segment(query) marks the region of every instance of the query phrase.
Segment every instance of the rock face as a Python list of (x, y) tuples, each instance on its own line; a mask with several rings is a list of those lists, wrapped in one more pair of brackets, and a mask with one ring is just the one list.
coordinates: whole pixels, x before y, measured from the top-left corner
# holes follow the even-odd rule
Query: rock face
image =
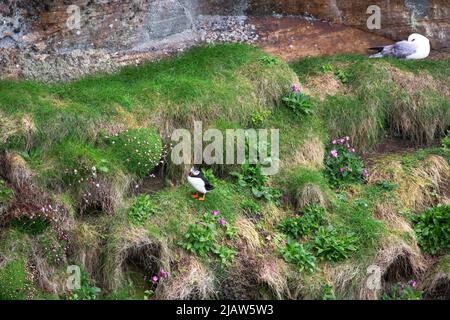
[[(66, 80), (97, 71), (111, 71), (122, 65), (161, 57), (186, 48), (200, 42), (231, 41), (254, 43), (258, 38), (258, 32), (262, 30), (262, 35), (271, 47), (274, 41), (291, 42), (292, 34), (298, 43), (302, 43), (303, 35), (296, 28), (302, 24), (288, 22), (282, 31), (273, 30), (274, 23), (267, 27), (261, 23), (256, 30), (246, 22), (248, 16), (270, 16), (275, 13), (315, 18), (358, 28), (361, 32), (349, 30), (339, 34), (356, 34), (363, 36), (369, 31), (397, 40), (405, 38), (413, 31), (428, 35), (434, 48), (450, 47), (450, 0), (257, 0), (0, 0), (0, 78), (16, 78), (20, 76), (42, 80)], [(370, 16), (366, 8), (374, 4), (381, 8), (381, 29), (368, 31), (367, 20)], [(327, 52), (325, 45), (318, 44), (322, 49), (309, 51), (304, 54), (330, 54), (336, 51)], [(287, 47), (292, 51), (303, 50), (301, 46), (289, 43)], [(304, 35), (314, 41), (314, 32), (309, 31)], [(355, 38), (355, 43), (366, 44), (373, 40), (363, 41)], [(286, 41), (270, 35), (279, 33)], [(292, 57), (300, 57), (304, 55), (293, 52)], [(228, 30), (230, 25), (235, 25), (235, 30)], [(383, 39), (367, 35), (368, 39)], [(266, 48), (267, 43), (261, 45)]]
[[(435, 49), (450, 47), (450, 0), (314, 0), (310, 1), (300, 0), (251, 0), (248, 10), (248, 14), (259, 15), (265, 15), (275, 13), (302, 15), (306, 13), (318, 18), (337, 23), (341, 23), (377, 33), (395, 40), (405, 39), (410, 33), (417, 32), (429, 37)], [(367, 9), (372, 5), (377, 5), (381, 10), (381, 30), (368, 30), (367, 21), (373, 12)]]

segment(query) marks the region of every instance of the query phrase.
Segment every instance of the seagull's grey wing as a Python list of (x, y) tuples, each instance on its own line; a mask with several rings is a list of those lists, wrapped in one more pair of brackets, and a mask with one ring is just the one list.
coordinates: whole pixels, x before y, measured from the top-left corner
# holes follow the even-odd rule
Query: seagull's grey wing
[(388, 57), (405, 58), (415, 53), (417, 49), (416, 45), (413, 43), (406, 41), (400, 41), (402, 42), (397, 42), (396, 44), (388, 46), (385, 47), (382, 52), (383, 56)]

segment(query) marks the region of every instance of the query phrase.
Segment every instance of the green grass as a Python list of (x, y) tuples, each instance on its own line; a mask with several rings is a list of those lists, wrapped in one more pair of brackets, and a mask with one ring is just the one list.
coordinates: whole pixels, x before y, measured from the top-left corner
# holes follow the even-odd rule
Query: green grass
[[(255, 226), (259, 238), (253, 242), (262, 244), (252, 258), (268, 255), (283, 257), (272, 245), (273, 237), (279, 235), (279, 222), (302, 213), (301, 206), (317, 202), (326, 207), (326, 225), (332, 224), (337, 234), (322, 232), (321, 245), (331, 252), (323, 261), (313, 261), (313, 255), (292, 242), (283, 252), (286, 259), (308, 269), (317, 268), (311, 278), (322, 278), (322, 265), (332, 268), (341, 262), (362, 266), (373, 260), (382, 238), (390, 231), (389, 226), (374, 217), (375, 206), (381, 201), (394, 201), (391, 184), (331, 186), (317, 164), (316, 169), (291, 163), (309, 141), (325, 142), (332, 137), (350, 136), (360, 152), (372, 149), (388, 134), (403, 136), (418, 143), (428, 143), (450, 125), (447, 102), (438, 90), (420, 90), (415, 96), (393, 81), (389, 71), (394, 67), (419, 77), (422, 72), (428, 72), (435, 80), (445, 83), (449, 73), (448, 61), (411, 62), (394, 60), (369, 60), (359, 55), (345, 55), (304, 59), (290, 66), (277, 59), (273, 59), (255, 47), (243, 45), (221, 45), (195, 48), (180, 56), (146, 64), (139, 67), (128, 67), (113, 75), (95, 75), (70, 83), (49, 85), (36, 82), (0, 81), (0, 139), (0, 149), (19, 153), (31, 168), (36, 183), (53, 197), (63, 200), (76, 221), (89, 222), (99, 234), (87, 231), (85, 237), (101, 248), (100, 261), (115, 271), (115, 252), (146, 233), (151, 241), (160, 241), (174, 252), (174, 263), (180, 252), (189, 253), (178, 245), (192, 223), (217, 209), (230, 227), (237, 226), (236, 221), (245, 219), (252, 223), (238, 231), (236, 239), (222, 233), (215, 239), (217, 246), (247, 254), (242, 233), (253, 236), (251, 227)], [(213, 166), (215, 189), (201, 202), (190, 198), (194, 190), (183, 180), (185, 171), (169, 164), (165, 169), (166, 178), (174, 183), (151, 193), (134, 209), (136, 194), (125, 188), (146, 175), (139, 167), (144, 159), (136, 156), (137, 161), (129, 163), (125, 159), (136, 150), (136, 145), (129, 149), (128, 140), (115, 137), (114, 133), (145, 128), (145, 138), (155, 131), (166, 141), (166, 134), (175, 128), (191, 128), (193, 120), (203, 120), (204, 128), (213, 127), (220, 129), (261, 127), (280, 129), (280, 145), (281, 173), (267, 181), (269, 185), (284, 194), (280, 204), (254, 199), (249, 188), (240, 188), (235, 178), (229, 175), (237, 166)], [(6, 257), (9, 261), (0, 268), (0, 298), (23, 299), (29, 297), (26, 264), (30, 242), (36, 245), (51, 266), (58, 268), (60, 264), (61, 246), (57, 243), (56, 254), (51, 245), (59, 241), (48, 225), (39, 221), (16, 220), (10, 227), (0, 229), (0, 258)], [(332, 72), (345, 90), (323, 99), (312, 95), (313, 115), (297, 117), (280, 102), (297, 74), (301, 81), (306, 85), (310, 76)], [(111, 193), (119, 205), (112, 210), (114, 215), (99, 214), (81, 217), (75, 214), (81, 191), (88, 192), (85, 181), (99, 177), (122, 188), (122, 192)], [(102, 299), (140, 299), (145, 287), (134, 281), (113, 292), (102, 290)], [(450, 159), (447, 151), (435, 148), (398, 156), (405, 170), (418, 167), (429, 154), (438, 154)], [(217, 277), (226, 278), (229, 266), (219, 269), (219, 259), (227, 260), (229, 253), (224, 250), (201, 260)], [(321, 296), (325, 282), (316, 288), (311, 282), (311, 296)], [(306, 185), (314, 186), (308, 194), (311, 198), (299, 203)], [(399, 120), (403, 114), (414, 120), (410, 129)], [(0, 185), (0, 198), (9, 193), (8, 182)], [(350, 235), (359, 249), (353, 253), (353, 241), (346, 243), (343, 237)], [(341, 256), (332, 254), (335, 247), (343, 249)], [(159, 138), (151, 135), (151, 142), (159, 145)], [(306, 272), (296, 273), (295, 277), (306, 277)], [(304, 238), (313, 240), (313, 231)], [(309, 152), (322, 153), (322, 147)]]
[[(354, 55), (341, 55), (334, 57), (307, 58), (291, 65), (301, 79), (306, 85), (309, 77), (324, 74), (330, 68), (340, 70), (347, 75), (346, 90), (333, 95), (327, 96), (319, 108), (329, 135), (333, 137), (351, 135), (353, 143), (361, 150), (372, 149), (388, 134), (401, 136), (409, 139), (419, 145), (432, 143), (434, 139), (443, 136), (446, 129), (450, 124), (450, 111), (448, 99), (443, 96), (441, 91), (449, 80), (449, 61), (402, 61), (395, 59), (376, 60)], [(412, 80), (408, 76), (399, 74), (400, 81), (415, 81), (411, 84), (397, 83), (391, 76), (391, 71), (396, 69), (413, 75)], [(420, 72), (430, 74), (435, 83), (428, 82), (424, 83), (420, 76)], [(417, 86), (416, 92), (412, 93), (413, 85)]]

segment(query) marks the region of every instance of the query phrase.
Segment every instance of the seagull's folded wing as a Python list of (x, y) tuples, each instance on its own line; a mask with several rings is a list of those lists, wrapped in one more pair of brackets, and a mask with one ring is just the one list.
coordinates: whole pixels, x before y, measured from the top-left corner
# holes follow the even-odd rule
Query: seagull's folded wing
[(397, 42), (396, 44), (385, 47), (383, 51), (383, 55), (386, 56), (394, 57), (399, 58), (405, 58), (415, 53), (416, 53), (417, 48), (416, 44), (411, 42), (405, 41), (400, 41), (402, 42)]

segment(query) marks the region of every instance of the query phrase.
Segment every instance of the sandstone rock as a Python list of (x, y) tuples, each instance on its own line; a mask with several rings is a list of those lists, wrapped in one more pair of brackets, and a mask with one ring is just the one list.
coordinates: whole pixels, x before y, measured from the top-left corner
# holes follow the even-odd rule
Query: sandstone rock
[(396, 40), (405, 39), (410, 33), (417, 32), (429, 37), (435, 49), (450, 47), (450, 4), (448, 0), (393, 0), (387, 1), (359, 0), (313, 0), (309, 1), (301, 0), (280, 1), (272, 0), (250, 0), (248, 14), (263, 15), (278, 13), (299, 15), (307, 13), (320, 19), (324, 19), (336, 23), (341, 23), (368, 31), (367, 20), (370, 16), (367, 12), (368, 6), (377, 5), (381, 8), (381, 29), (373, 31)]

